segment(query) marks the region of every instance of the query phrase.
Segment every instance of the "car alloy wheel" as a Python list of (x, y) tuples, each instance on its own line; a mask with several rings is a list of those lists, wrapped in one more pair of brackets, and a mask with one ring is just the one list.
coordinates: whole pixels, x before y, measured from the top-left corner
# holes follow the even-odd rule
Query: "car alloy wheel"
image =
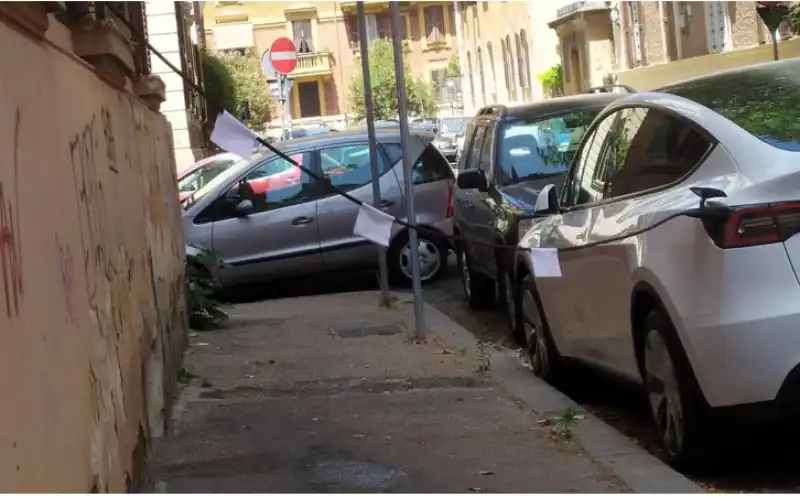
[(523, 295), (522, 302), (523, 323), (526, 342), (527, 353), (534, 373), (539, 377), (543, 377), (547, 375), (550, 367), (550, 360), (543, 327), (540, 309), (531, 291), (526, 289)]
[(646, 389), (649, 402), (658, 431), (666, 450), (673, 456), (681, 453), (683, 447), (684, 425), (683, 409), (676, 370), (664, 339), (657, 330), (648, 330), (645, 345), (645, 357)]
[[(422, 282), (427, 281), (435, 277), (438, 273), (441, 267), (441, 263), (442, 259), (440, 250), (436, 243), (421, 236), (418, 240), (418, 245), (420, 268), (420, 278)], [(410, 240), (403, 247), (400, 252), (400, 268), (404, 276), (411, 280), (412, 276), (411, 261), (412, 261)]]
[(469, 298), (471, 295), (471, 287), (469, 266), (468, 265), (466, 251), (462, 250), (460, 254), (461, 264), (461, 270), (462, 282), (466, 296)]

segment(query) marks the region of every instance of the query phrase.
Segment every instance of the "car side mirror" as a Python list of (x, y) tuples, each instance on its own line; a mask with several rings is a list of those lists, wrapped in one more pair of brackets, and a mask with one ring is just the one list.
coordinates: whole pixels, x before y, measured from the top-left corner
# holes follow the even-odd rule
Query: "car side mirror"
[(252, 201), (245, 199), (238, 203), (234, 209), (237, 216), (244, 217), (248, 216), (250, 214), (254, 211), (254, 206)]
[(457, 185), (459, 189), (466, 190), (471, 190), (475, 189), (481, 192), (485, 192), (488, 191), (488, 181), (484, 171), (477, 169), (469, 169), (460, 172), (457, 177)]
[(560, 204), (556, 187), (552, 184), (548, 184), (541, 190), (534, 206), (534, 213), (537, 217), (557, 214), (560, 210)]

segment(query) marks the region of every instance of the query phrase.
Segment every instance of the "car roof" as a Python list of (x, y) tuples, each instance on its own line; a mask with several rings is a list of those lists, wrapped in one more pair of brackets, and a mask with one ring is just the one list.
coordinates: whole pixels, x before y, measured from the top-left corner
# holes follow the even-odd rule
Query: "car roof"
[[(334, 145), (341, 142), (368, 138), (366, 126), (356, 126), (333, 132), (329, 131), (324, 133), (316, 134), (279, 142), (272, 145), (282, 151), (291, 151), (310, 146), (321, 146)], [(386, 125), (376, 126), (375, 131), (377, 137), (390, 137), (399, 136), (400, 132), (399, 124), (392, 126)], [(409, 134), (419, 136), (432, 135), (432, 133), (417, 129), (411, 128)]]
[(666, 85), (651, 91), (667, 91), (689, 84), (718, 82), (721, 84), (726, 83), (733, 76), (745, 75), (749, 73), (778, 70), (785, 67), (795, 68), (800, 64), (800, 60), (794, 58), (775, 61), (770, 61), (726, 70), (707, 75), (695, 77)]
[(583, 94), (547, 99), (532, 103), (509, 106), (496, 105), (483, 107), (478, 111), (476, 118), (487, 116), (506, 118), (510, 117), (525, 118), (538, 118), (549, 115), (565, 113), (590, 108), (603, 107), (621, 98), (630, 95), (626, 93), (609, 93), (599, 93)]

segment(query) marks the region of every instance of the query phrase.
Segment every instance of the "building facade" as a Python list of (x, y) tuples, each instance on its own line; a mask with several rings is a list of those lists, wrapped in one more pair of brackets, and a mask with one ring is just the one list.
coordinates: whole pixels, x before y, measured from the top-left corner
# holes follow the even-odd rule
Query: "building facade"
[[(237, 50), (261, 57), (276, 38), (285, 37), (293, 39), (298, 51), (298, 66), (290, 76), (293, 82), (286, 111), (294, 125), (309, 122), (343, 122), (348, 114), (348, 88), (353, 77), (360, 74), (359, 40), (356, 17), (356, 2), (207, 2), (204, 8), (207, 46), (213, 50)], [(415, 75), (429, 80), (439, 92), (443, 92), (445, 70), (451, 57), (457, 54), (457, 41), (452, 1), (401, 2), (402, 19), (400, 36), (404, 41), (410, 66)], [(368, 42), (378, 39), (392, 39), (388, 2), (366, 1), (365, 5)], [(277, 123), (281, 118), (280, 109), (275, 118)]]
[(557, 47), (557, 37), (547, 25), (545, 19), (551, 18), (562, 2), (475, 1), (471, 2), (453, 2), (453, 7), (456, 12), (456, 23), (460, 41), (459, 52), (465, 108), (475, 111), (482, 106), (495, 103), (506, 104), (529, 102), (543, 98), (544, 91), (538, 75), (558, 63), (560, 59)]
[[(146, 4), (147, 21), (146, 26), (150, 44), (197, 84), (202, 87), (202, 69), (199, 55), (203, 49), (204, 35), (202, 2), (169, 2), (150, 0)], [(202, 126), (206, 117), (206, 107), (204, 99), (193, 90), (157, 56), (151, 52), (152, 73), (160, 76), (166, 85), (166, 100), (161, 107), (162, 112), (171, 123), (176, 166), (180, 170), (204, 157)]]
[[(647, 1), (579, 1), (563, 6), (549, 25), (558, 34), (562, 63), (563, 78), (566, 95), (604, 84), (621, 83), (642, 90), (725, 69), (772, 59), (771, 49), (757, 47), (770, 43), (770, 33), (756, 12), (756, 2), (707, 1), (703, 2)], [(783, 26), (776, 35), (785, 43), (793, 35)], [(794, 54), (794, 43), (787, 47)]]

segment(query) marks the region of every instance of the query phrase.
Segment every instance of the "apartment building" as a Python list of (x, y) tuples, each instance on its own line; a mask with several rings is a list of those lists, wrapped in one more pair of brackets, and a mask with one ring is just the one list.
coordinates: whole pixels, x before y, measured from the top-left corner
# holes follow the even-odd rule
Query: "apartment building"
[[(202, 72), (200, 55), (204, 41), (202, 2), (170, 2), (151, 0), (146, 2), (146, 29), (150, 44), (170, 61), (175, 66), (181, 69), (195, 84), (202, 86)], [(179, 171), (204, 157), (202, 126), (207, 117), (205, 101), (185, 83), (182, 78), (171, 69), (156, 55), (151, 53), (152, 73), (159, 76), (164, 82), (166, 87), (166, 100), (161, 107), (161, 111), (171, 123), (176, 166)]]
[(473, 110), (492, 103), (509, 104), (528, 102), (543, 98), (543, 89), (537, 75), (561, 61), (557, 47), (557, 37), (549, 28), (544, 20), (552, 17), (563, 2), (477, 1), (468, 2), (461, 1), (452, 3), (456, 14), (456, 28), (460, 41), (459, 52), (465, 108)]
[[(298, 50), (298, 66), (290, 76), (293, 82), (289, 97), (288, 114), (294, 124), (309, 122), (343, 122), (347, 115), (348, 88), (353, 77), (360, 73), (359, 41), (355, 1), (343, 2), (205, 2), (206, 43), (212, 50), (237, 50), (260, 57), (279, 36), (292, 38)], [(401, 2), (402, 19), (400, 36), (404, 41), (410, 66), (416, 76), (426, 78), (443, 94), (446, 68), (451, 57), (457, 54), (453, 2), (449, 1)], [(368, 42), (378, 39), (392, 39), (388, 1), (365, 1)]]
[[(770, 33), (756, 12), (756, 2), (734, 2), (714, 1), (696, 2), (654, 1), (578, 1), (560, 8), (549, 25), (559, 36), (565, 94), (576, 93), (595, 86), (614, 83), (627, 84), (639, 90), (643, 90), (721, 70), (771, 60)], [(781, 40), (780, 49), (786, 57), (800, 55), (800, 47), (787, 28), (781, 28), (777, 34)]]

